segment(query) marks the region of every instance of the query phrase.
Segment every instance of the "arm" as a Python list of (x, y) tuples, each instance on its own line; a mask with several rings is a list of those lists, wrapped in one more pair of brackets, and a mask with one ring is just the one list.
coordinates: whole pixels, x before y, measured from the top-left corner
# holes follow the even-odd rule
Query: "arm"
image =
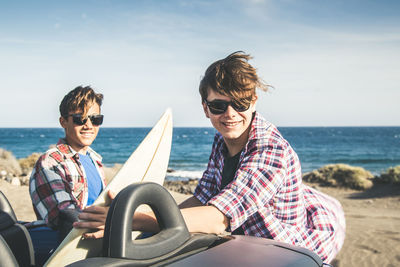
[[(190, 232), (220, 233), (228, 227), (229, 222), (226, 216), (221, 213), (218, 209), (213, 206), (206, 206), (205, 204), (217, 191), (217, 186), (214, 178), (216, 174), (217, 169), (215, 165), (218, 164), (214, 160), (217, 147), (222, 145), (221, 140), (223, 140), (221, 135), (216, 135), (207, 169), (204, 173), (203, 177), (200, 182), (204, 184), (197, 186), (195, 196), (188, 199), (179, 205), (179, 207)], [(102, 207), (102, 209), (106, 216), (97, 214), (96, 213), (101, 211), (92, 211), (86, 208), (79, 218), (89, 221), (73, 223), (75, 228), (95, 228), (104, 227), (106, 217), (108, 209)], [(143, 214), (135, 213), (133, 220), (133, 228), (136, 230), (155, 232), (160, 231), (154, 214), (152, 213)], [(83, 237), (92, 238), (97, 238), (102, 236), (101, 232), (99, 235), (86, 235)]]
[(33, 206), (39, 219), (43, 219), (50, 227), (57, 228), (60, 210), (69, 209), (78, 209), (75, 197), (71, 194), (71, 189), (68, 182), (64, 179), (65, 175), (61, 170), (58, 163), (47, 155), (41, 157), (36, 164), (30, 180), (30, 188), (29, 188)]
[(229, 225), (229, 219), (220, 211), (215, 207), (211, 205), (203, 205), (194, 195), (183, 202), (179, 205), (186, 224), (190, 232), (194, 232), (213, 233), (218, 234), (223, 232)]
[(215, 207), (211, 205), (205, 206), (198, 206), (189, 208), (181, 209), (182, 214), (189, 231), (190, 232), (198, 232), (219, 234), (226, 230), (229, 225), (229, 219), (219, 210)]
[[(216, 208), (213, 206), (208, 206), (202, 205), (202, 203), (193, 196), (182, 203), (180, 206), (183, 217), (188, 228), (189, 232), (194, 232), (213, 233), (218, 234), (223, 232), (229, 226), (229, 221), (227, 217)], [(99, 231), (92, 233), (83, 234), (85, 238), (101, 238), (104, 234), (104, 226), (108, 211), (108, 207), (91, 206), (86, 208), (79, 216), (79, 218), (86, 221), (75, 222), (73, 227), (80, 228), (98, 229)], [(132, 223), (132, 230), (151, 232), (159, 232), (159, 227), (156, 218), (153, 212), (143, 213), (137, 211), (134, 215)], [(108, 195), (113, 199), (113, 195)]]

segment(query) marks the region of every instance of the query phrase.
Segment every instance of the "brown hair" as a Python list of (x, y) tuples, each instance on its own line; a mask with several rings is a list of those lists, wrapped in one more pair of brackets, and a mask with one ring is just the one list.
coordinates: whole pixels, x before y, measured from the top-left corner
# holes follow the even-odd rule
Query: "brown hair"
[(85, 116), (87, 112), (90, 107), (94, 102), (101, 106), (103, 98), (103, 95), (99, 93), (95, 93), (93, 89), (89, 86), (84, 87), (78, 86), (67, 94), (64, 97), (59, 107), (60, 112), (61, 116), (65, 118), (69, 116), (69, 112), (82, 111), (83, 115)]
[(199, 90), (203, 101), (207, 99), (208, 95), (208, 90), (211, 89), (220, 94), (231, 97), (234, 101), (241, 102), (251, 102), (256, 94), (256, 87), (266, 92), (269, 86), (262, 81), (258, 76), (255, 68), (248, 63), (248, 60), (252, 58), (250, 55), (246, 54), (242, 51), (238, 51), (229, 55), (225, 58), (212, 63), (207, 69), (200, 83)]

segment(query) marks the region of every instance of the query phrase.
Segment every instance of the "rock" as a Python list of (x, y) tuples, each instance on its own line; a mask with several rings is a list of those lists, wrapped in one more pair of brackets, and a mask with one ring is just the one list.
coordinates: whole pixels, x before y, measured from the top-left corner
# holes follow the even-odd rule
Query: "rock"
[(19, 178), (18, 177), (14, 177), (13, 179), (12, 177), (11, 183), (12, 185), (17, 186), (21, 186), (21, 182)]
[(173, 191), (184, 194), (193, 194), (194, 191), (198, 183), (198, 180), (196, 179), (188, 179), (190, 180), (180, 181), (165, 181), (164, 183), (164, 187), (171, 191)]
[(30, 175), (26, 175), (28, 176), (24, 176), (20, 177), (21, 184), (24, 185), (29, 185)]
[(8, 173), (6, 176), (5, 180), (10, 183), (11, 183), (11, 182), (14, 177), (10, 174)]
[(4, 179), (6, 177), (7, 173), (7, 171), (3, 170), (1, 170), (0, 173), (0, 178)]

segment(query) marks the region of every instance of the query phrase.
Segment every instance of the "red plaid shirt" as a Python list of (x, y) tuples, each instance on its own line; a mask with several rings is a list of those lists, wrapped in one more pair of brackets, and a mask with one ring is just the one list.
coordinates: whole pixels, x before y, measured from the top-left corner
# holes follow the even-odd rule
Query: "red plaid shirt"
[(345, 222), (343, 210), (339, 202), (331, 197), (324, 194), (303, 184), (300, 163), (297, 155), (290, 145), (281, 135), (277, 128), (256, 113), (251, 125), (249, 139), (240, 156), (238, 168), (233, 181), (224, 188), (221, 188), (222, 173), (224, 165), (224, 156), (227, 151), (222, 135), (217, 133), (214, 140), (208, 166), (199, 182), (194, 194), (202, 203), (215, 206), (230, 219), (230, 232), (240, 227), (245, 234), (273, 239), (287, 243), (304, 247), (315, 252), (326, 262), (330, 262), (339, 251), (344, 241), (345, 231)]
[[(38, 219), (43, 220), (51, 227), (56, 228), (58, 224), (58, 215), (60, 210), (69, 209), (81, 209), (85, 207), (88, 199), (88, 188), (86, 174), (84, 169), (79, 160), (79, 153), (75, 152), (69, 145), (67, 145), (64, 139), (60, 139), (55, 148), (50, 149), (38, 159), (30, 177), (29, 188), (33, 206)], [(89, 157), (91, 157), (102, 180), (103, 188), (105, 187), (105, 177), (100, 155), (90, 148), (88, 150)]]

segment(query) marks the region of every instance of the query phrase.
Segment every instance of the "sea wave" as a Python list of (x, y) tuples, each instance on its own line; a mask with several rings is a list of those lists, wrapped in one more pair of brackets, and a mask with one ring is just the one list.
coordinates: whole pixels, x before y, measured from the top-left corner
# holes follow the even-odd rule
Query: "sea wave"
[(203, 173), (203, 171), (196, 171), (178, 170), (173, 170), (172, 172), (168, 172), (166, 176), (166, 179), (171, 180), (180, 180), (195, 179), (199, 179), (202, 177)]

